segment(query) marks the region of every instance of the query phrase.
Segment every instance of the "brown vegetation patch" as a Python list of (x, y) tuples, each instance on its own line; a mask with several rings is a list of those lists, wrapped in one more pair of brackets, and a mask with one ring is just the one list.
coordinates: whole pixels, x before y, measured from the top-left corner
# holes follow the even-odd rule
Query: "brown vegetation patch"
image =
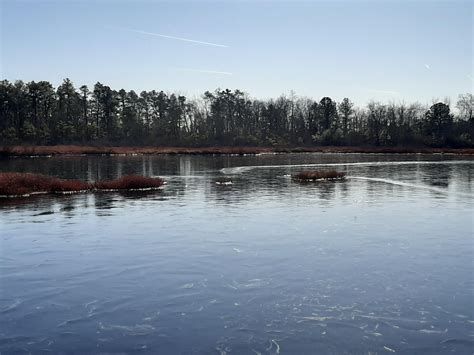
[(82, 181), (72, 180), (64, 180), (40, 174), (26, 173), (0, 173), (0, 195), (8, 196), (27, 195), (36, 193), (56, 193), (81, 191), (90, 189), (91, 185)]
[(73, 180), (52, 179), (51, 186), (51, 192), (59, 193), (62, 192), (78, 192), (90, 190), (91, 186), (91, 184), (82, 181), (74, 180)]
[(340, 180), (344, 179), (346, 174), (343, 172), (339, 172), (332, 170), (330, 171), (306, 171), (300, 172), (292, 176), (294, 180), (301, 181), (308, 181), (329, 180)]
[(164, 185), (164, 181), (159, 178), (154, 178), (135, 175), (127, 175), (115, 180), (103, 181), (98, 182), (94, 184), (94, 188), (98, 190), (132, 190), (149, 189), (153, 189), (158, 188)]
[(259, 147), (108, 147), (104, 146), (100, 147), (67, 145), (47, 146), (28, 146), (23, 145), (19, 146), (8, 146), (0, 147), (0, 156), (43, 156), (66, 155), (138, 155), (161, 154), (181, 154), (204, 155), (234, 154), (237, 155), (256, 154), (275, 151), (271, 148)]
[(0, 196), (28, 196), (32, 194), (61, 193), (66, 193), (83, 192), (97, 190), (131, 190), (154, 189), (161, 187), (164, 183), (163, 179), (132, 175), (126, 176), (115, 180), (103, 181), (94, 184), (76, 180), (64, 180), (40, 174), (10, 172), (8, 173), (0, 173)]
[(332, 146), (314, 147), (284, 147), (280, 148), (272, 147), (124, 147), (111, 147), (103, 146), (99, 147), (89, 146), (65, 145), (49, 146), (34, 146), (19, 145), (0, 147), (0, 156), (42, 156), (65, 155), (136, 155), (159, 154), (181, 154), (204, 155), (216, 155), (231, 154), (240, 155), (268, 153), (292, 153), (309, 152), (332, 153), (406, 153), (445, 154), (474, 155), (474, 148), (459, 149), (445, 148), (426, 148), (396, 147), (358, 147), (344, 146), (336, 147)]
[(232, 179), (231, 178), (226, 176), (222, 176), (215, 179), (215, 183), (218, 185), (232, 185), (233, 183)]

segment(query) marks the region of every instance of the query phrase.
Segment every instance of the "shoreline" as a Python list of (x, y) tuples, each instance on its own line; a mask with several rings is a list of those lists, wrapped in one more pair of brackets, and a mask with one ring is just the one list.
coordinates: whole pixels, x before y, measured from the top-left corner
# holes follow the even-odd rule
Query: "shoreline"
[(101, 155), (111, 156), (118, 155), (123, 155), (127, 156), (140, 155), (176, 154), (199, 155), (248, 155), (267, 154), (290, 153), (356, 153), (379, 154), (439, 154), (462, 155), (474, 155), (474, 148), (433, 148), (427, 147), (423, 148), (403, 147), (374, 147), (352, 146), (331, 146), (309, 147), (287, 147), (283, 148), (267, 147), (158, 147), (160, 146), (153, 147), (149, 146), (145, 147), (120, 146), (112, 147), (102, 146), (98, 147), (92, 146), (67, 145), (45, 146), (18, 146), (6, 146), (0, 147), (0, 157), (39, 157), (62, 156)]

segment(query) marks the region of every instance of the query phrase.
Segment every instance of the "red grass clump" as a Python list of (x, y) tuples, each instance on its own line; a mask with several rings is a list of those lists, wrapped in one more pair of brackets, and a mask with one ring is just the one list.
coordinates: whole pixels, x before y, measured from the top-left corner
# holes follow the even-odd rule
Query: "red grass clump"
[(249, 154), (272, 153), (295, 153), (302, 152), (335, 153), (424, 153), (429, 154), (440, 153), (470, 155), (474, 155), (474, 148), (465, 148), (461, 149), (447, 148), (415, 147), (384, 147), (362, 146), (348, 146), (296, 147), (207, 147), (130, 147), (122, 146), (118, 147), (100, 146), (78, 146), (72, 145), (38, 146), (18, 145), (16, 146), (0, 146), (0, 157), (21, 156), (42, 156), (65, 155), (133, 155), (156, 154), (200, 154), (204, 155), (235, 154), (242, 155)]
[(233, 183), (231, 178), (229, 177), (223, 176), (215, 179), (215, 183), (218, 185), (232, 185)]
[(94, 184), (94, 188), (100, 190), (126, 190), (147, 189), (160, 188), (164, 183), (163, 179), (158, 178), (154, 178), (135, 175), (127, 175), (115, 180), (104, 181), (100, 181)]
[(51, 192), (73, 192), (86, 191), (91, 189), (91, 184), (82, 181), (74, 180), (69, 180), (53, 179), (51, 183)]
[(40, 174), (26, 173), (0, 173), (0, 195), (12, 196), (17, 195), (26, 195), (34, 193), (74, 192), (73, 191), (89, 190), (91, 185), (81, 181), (69, 180), (64, 180)]
[(293, 175), (293, 179), (300, 181), (307, 181), (328, 180), (340, 180), (344, 179), (346, 174), (343, 172), (338, 172), (334, 170), (330, 170), (332, 171), (305, 171), (295, 174), (297, 175)]
[(0, 173), (0, 196), (27, 196), (32, 194), (51, 193), (68, 193), (99, 190), (126, 190), (151, 189), (161, 187), (164, 183), (163, 179), (132, 175), (126, 176), (115, 180), (103, 181), (93, 184), (77, 180), (65, 180), (40, 174), (10, 172), (8, 173)]
[(21, 195), (28, 194), (32, 192), (36, 192), (45, 191), (49, 190), (50, 182), (46, 176), (26, 173), (0, 173), (0, 195)]

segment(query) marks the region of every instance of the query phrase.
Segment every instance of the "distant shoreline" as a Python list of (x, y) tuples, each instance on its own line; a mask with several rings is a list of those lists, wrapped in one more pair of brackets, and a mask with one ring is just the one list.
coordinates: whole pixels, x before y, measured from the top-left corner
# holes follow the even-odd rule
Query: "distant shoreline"
[(6, 146), (0, 147), (0, 157), (34, 157), (57, 156), (98, 155), (147, 155), (170, 154), (209, 155), (247, 155), (281, 153), (368, 153), (391, 154), (440, 154), (463, 155), (474, 155), (474, 148), (434, 148), (426, 147), (422, 148), (406, 147), (385, 147), (341, 146), (299, 147), (286, 147), (282, 148), (268, 147), (158, 147), (149, 146), (145, 147), (117, 146), (114, 147), (102, 146), (58, 145), (54, 146), (34, 146), (18, 145), (16, 146)]

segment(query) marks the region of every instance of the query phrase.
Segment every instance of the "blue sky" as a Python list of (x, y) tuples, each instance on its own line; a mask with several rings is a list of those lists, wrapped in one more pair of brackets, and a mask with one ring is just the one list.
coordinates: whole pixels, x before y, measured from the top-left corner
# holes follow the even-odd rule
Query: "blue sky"
[[(451, 97), (454, 103), (459, 93), (473, 92), (473, 4), (469, 1), (300, 1), (127, 1), (97, 0), (44, 2), (40, 0), (30, 1), (1, 0), (1, 78), (11, 80), (47, 80), (57, 85), (68, 76), (78, 88), (82, 84), (92, 85), (98, 81), (117, 89), (174, 91), (193, 96), (218, 87), (244, 90), (254, 97), (267, 98), (294, 91), (298, 95), (319, 99), (326, 95), (338, 100), (348, 97), (361, 106), (370, 100), (431, 103), (434, 98)], [(162, 35), (192, 40), (188, 41), (156, 35)]]

